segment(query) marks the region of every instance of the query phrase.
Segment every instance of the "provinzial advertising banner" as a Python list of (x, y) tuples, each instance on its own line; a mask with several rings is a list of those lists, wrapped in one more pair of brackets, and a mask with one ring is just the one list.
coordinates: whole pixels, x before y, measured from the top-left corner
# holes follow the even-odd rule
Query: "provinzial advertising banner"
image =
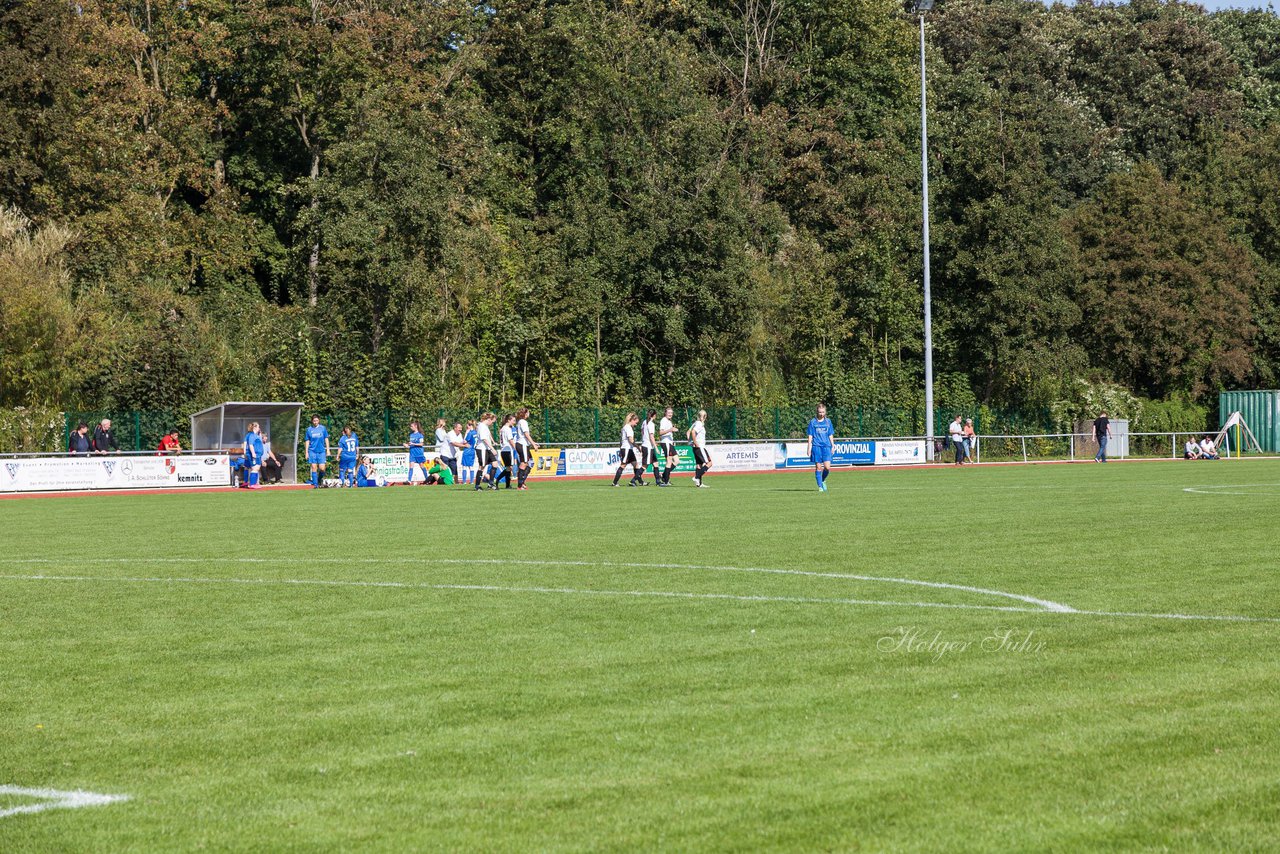
[[(833, 445), (832, 466), (847, 466), (870, 465), (876, 462), (876, 442), (872, 440), (837, 440)], [(778, 445), (779, 449), (776, 468), (806, 468), (812, 466), (805, 442), (786, 442)]]
[(879, 441), (875, 443), (875, 464), (882, 465), (923, 464), (929, 462), (926, 440), (904, 440), (902, 441)]
[(173, 488), (196, 486), (229, 486), (231, 481), (228, 455), (211, 454), (207, 456), (121, 457), (42, 457), (5, 460), (0, 471), (0, 492), (55, 491), (120, 489)]

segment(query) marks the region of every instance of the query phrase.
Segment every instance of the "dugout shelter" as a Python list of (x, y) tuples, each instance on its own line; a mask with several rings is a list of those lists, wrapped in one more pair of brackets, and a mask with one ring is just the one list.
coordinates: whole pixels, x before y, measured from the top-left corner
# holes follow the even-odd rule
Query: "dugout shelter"
[(258, 421), (264, 435), (269, 436), (272, 449), (278, 456), (287, 456), (282, 471), (283, 483), (294, 483), (297, 479), (297, 453), (303, 404), (299, 402), (224, 402), (191, 415), (192, 449), (196, 451), (215, 451), (230, 452), (234, 456), (240, 455), (248, 425)]

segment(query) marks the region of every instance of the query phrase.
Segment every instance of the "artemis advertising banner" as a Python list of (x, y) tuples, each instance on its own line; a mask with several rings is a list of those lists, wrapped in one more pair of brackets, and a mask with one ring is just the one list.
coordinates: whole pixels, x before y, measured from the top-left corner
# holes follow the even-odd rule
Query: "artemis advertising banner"
[(0, 475), (0, 492), (22, 492), (119, 489), (174, 488), (193, 486), (230, 486), (229, 456), (213, 454), (206, 456), (124, 457), (75, 457), (25, 458), (5, 460)]
[(773, 444), (720, 444), (708, 443), (713, 469), (713, 471), (758, 471), (771, 470), (776, 467), (775, 456), (775, 448)]

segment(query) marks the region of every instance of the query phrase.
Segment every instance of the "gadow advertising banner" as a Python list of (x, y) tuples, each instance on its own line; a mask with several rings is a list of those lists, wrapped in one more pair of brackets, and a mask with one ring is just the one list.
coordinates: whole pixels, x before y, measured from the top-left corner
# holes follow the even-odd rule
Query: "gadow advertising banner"
[(216, 454), (205, 456), (123, 457), (50, 457), (6, 459), (0, 472), (0, 492), (23, 492), (120, 489), (175, 488), (195, 486), (230, 486), (229, 456)]

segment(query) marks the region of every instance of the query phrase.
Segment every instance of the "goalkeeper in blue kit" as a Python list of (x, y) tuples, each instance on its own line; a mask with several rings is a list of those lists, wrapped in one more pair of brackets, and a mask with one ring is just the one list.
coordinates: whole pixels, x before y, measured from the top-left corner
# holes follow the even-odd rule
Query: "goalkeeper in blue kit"
[(825, 482), (830, 472), (830, 465), (833, 453), (834, 424), (828, 419), (825, 405), (818, 404), (816, 417), (810, 420), (807, 429), (807, 445), (810, 458), (814, 465), (815, 478), (819, 491), (827, 492)]

